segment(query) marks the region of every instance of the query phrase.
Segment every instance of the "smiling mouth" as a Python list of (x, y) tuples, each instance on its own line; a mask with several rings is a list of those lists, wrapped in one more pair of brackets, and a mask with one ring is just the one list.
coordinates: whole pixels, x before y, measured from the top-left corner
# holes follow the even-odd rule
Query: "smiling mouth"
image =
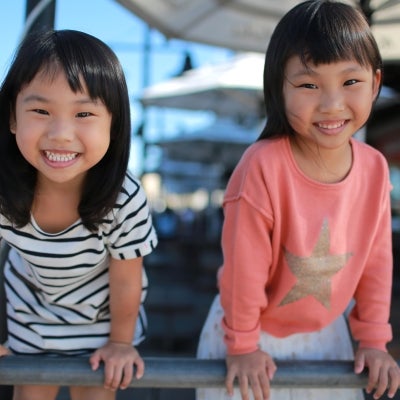
[(345, 120), (343, 120), (341, 121), (329, 123), (319, 123), (317, 124), (319, 128), (326, 129), (336, 129), (341, 127), (345, 124)]
[(66, 162), (71, 161), (77, 157), (78, 155), (78, 153), (56, 153), (49, 151), (45, 150), (44, 153), (46, 157), (49, 161), (56, 162)]

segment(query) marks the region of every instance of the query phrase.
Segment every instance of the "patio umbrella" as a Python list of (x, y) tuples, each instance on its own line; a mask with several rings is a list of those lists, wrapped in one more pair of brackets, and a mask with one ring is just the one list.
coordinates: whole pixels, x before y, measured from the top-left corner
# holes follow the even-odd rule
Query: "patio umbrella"
[[(151, 0), (115, 0), (169, 38), (178, 38), (183, 40), (203, 43), (232, 49), (238, 51), (246, 51), (265, 52), (269, 38), (279, 19), (291, 8), (301, 2), (296, 0)], [(400, 60), (400, 0), (342, 0), (356, 7), (362, 5), (364, 12), (369, 18), (382, 53), (384, 60)]]
[(264, 112), (262, 87), (263, 83), (263, 76), (264, 56), (258, 52), (238, 55), (223, 64), (202, 67), (188, 71), (181, 76), (167, 80), (145, 88), (141, 96), (140, 100), (144, 106), (153, 106), (194, 110), (210, 110), (223, 117), (232, 116), (252, 119), (261, 117)]

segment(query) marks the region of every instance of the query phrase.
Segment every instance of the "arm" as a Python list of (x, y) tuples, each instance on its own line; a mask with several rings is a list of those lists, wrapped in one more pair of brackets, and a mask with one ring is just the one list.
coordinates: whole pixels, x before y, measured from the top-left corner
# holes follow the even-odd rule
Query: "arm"
[(111, 323), (109, 340), (107, 344), (95, 352), (90, 359), (92, 369), (96, 370), (102, 360), (105, 364), (105, 387), (109, 389), (126, 388), (132, 379), (133, 373), (133, 364), (137, 367), (136, 378), (140, 378), (144, 372), (144, 364), (139, 354), (132, 345), (134, 334), (140, 303), (142, 287), (142, 258), (131, 259), (127, 260), (119, 260), (111, 258), (109, 270), (110, 302)]
[(5, 347), (2, 345), (0, 345), (0, 357), (7, 355), (10, 355), (11, 354), (9, 350)]
[(377, 221), (378, 227), (368, 259), (368, 263), (362, 276), (355, 294), (356, 305), (350, 316), (350, 323), (354, 338), (359, 341), (359, 347), (355, 356), (355, 372), (360, 373), (368, 367), (369, 380), (366, 388), (367, 394), (375, 390), (373, 397), (378, 400), (388, 388), (388, 398), (393, 398), (400, 384), (400, 369), (393, 357), (387, 352), (386, 344), (391, 338), (391, 331), (389, 321), (392, 279), (392, 274), (391, 221), (390, 202), (387, 195), (383, 204), (381, 218)]
[(133, 339), (136, 321), (138, 314), (140, 303), (142, 288), (142, 258), (127, 260), (118, 260), (112, 259), (110, 265), (110, 300), (111, 326), (109, 342), (113, 342), (131, 344)]
[(369, 240), (372, 244), (370, 248), (364, 251), (368, 251), (368, 258), (355, 292), (354, 297), (356, 303), (350, 314), (349, 319), (351, 331), (354, 338), (359, 344), (359, 348), (375, 348), (386, 352), (386, 345), (392, 338), (392, 334), (391, 327), (389, 323), (391, 296), (392, 290), (392, 274), (393, 270), (391, 225), (390, 205), (387, 198), (386, 204), (381, 205), (382, 213), (376, 222), (377, 229), (373, 239)]
[(221, 298), (221, 304), (224, 310), (224, 316), (223, 325), (228, 355), (238, 355), (253, 352), (258, 349), (258, 344), (260, 332), (260, 319), (261, 313), (268, 305), (268, 301), (266, 287), (272, 261), (272, 250), (270, 238), (271, 227), (272, 223), (244, 199), (240, 199), (225, 203), (225, 218), (222, 235), (222, 244), (224, 263), (221, 270), (219, 283)]
[(228, 354), (226, 360), (227, 367), (226, 386), (228, 394), (233, 395), (233, 381), (238, 377), (242, 398), (246, 399), (249, 394), (250, 387), (255, 399), (268, 399), (270, 389), (270, 382), (276, 370), (276, 366), (272, 358), (265, 352), (258, 349), (258, 343), (260, 332), (260, 315), (263, 308), (267, 307), (268, 301), (265, 289), (271, 262), (271, 247), (269, 235), (271, 229), (270, 222), (258, 211), (248, 204), (244, 199), (225, 204), (225, 219), (222, 242), (224, 254), (224, 265), (220, 277), (220, 285), (221, 301), (225, 314), (223, 325)]

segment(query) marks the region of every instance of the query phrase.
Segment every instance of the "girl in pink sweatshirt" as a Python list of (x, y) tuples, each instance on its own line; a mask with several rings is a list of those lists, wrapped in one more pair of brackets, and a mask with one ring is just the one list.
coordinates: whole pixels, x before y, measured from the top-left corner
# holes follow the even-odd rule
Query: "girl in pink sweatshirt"
[[(393, 397), (400, 383), (400, 369), (385, 347), (392, 337), (389, 319), (392, 278), (390, 183), (387, 163), (379, 152), (352, 137), (367, 121), (382, 84), (382, 61), (375, 41), (363, 15), (351, 6), (328, 0), (304, 1), (287, 13), (276, 27), (267, 50), (264, 73), (264, 94), (267, 113), (266, 125), (257, 142), (246, 151), (231, 177), (224, 198), (225, 219), (222, 236), (224, 262), (219, 275), (220, 294), (214, 301), (201, 335), (198, 352), (198, 358), (227, 358), (226, 389), (197, 389), (197, 400), (248, 399), (262, 400), (305, 399), (364, 399), (361, 389), (273, 389), (273, 377), (277, 367), (273, 359), (354, 360), (355, 374), (367, 367), (369, 376), (366, 391), (378, 398), (387, 390), (388, 397)], [(352, 303), (348, 319), (350, 332), (344, 314)], [(240, 387), (234, 390), (233, 383), (237, 377)], [(350, 333), (356, 343), (355, 356)]]

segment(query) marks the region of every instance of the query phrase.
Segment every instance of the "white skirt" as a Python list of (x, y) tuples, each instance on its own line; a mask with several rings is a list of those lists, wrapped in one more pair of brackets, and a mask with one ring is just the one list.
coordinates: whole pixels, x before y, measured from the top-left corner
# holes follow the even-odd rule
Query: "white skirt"
[[(275, 360), (350, 360), (354, 359), (353, 347), (345, 319), (343, 315), (330, 325), (322, 330), (317, 332), (296, 334), (283, 338), (277, 338), (265, 332), (261, 333), (259, 347), (270, 354)], [(223, 313), (218, 294), (214, 300), (201, 333), (197, 354), (198, 359), (225, 359), (226, 349), (223, 339), (224, 334), (221, 324)], [(284, 388), (274, 389), (272, 380), (270, 400), (364, 400), (362, 389), (324, 388), (311, 389), (305, 388), (284, 389)], [(241, 400), (239, 389), (235, 388), (233, 398), (227, 395), (225, 388), (200, 388), (195, 391), (197, 400)]]

